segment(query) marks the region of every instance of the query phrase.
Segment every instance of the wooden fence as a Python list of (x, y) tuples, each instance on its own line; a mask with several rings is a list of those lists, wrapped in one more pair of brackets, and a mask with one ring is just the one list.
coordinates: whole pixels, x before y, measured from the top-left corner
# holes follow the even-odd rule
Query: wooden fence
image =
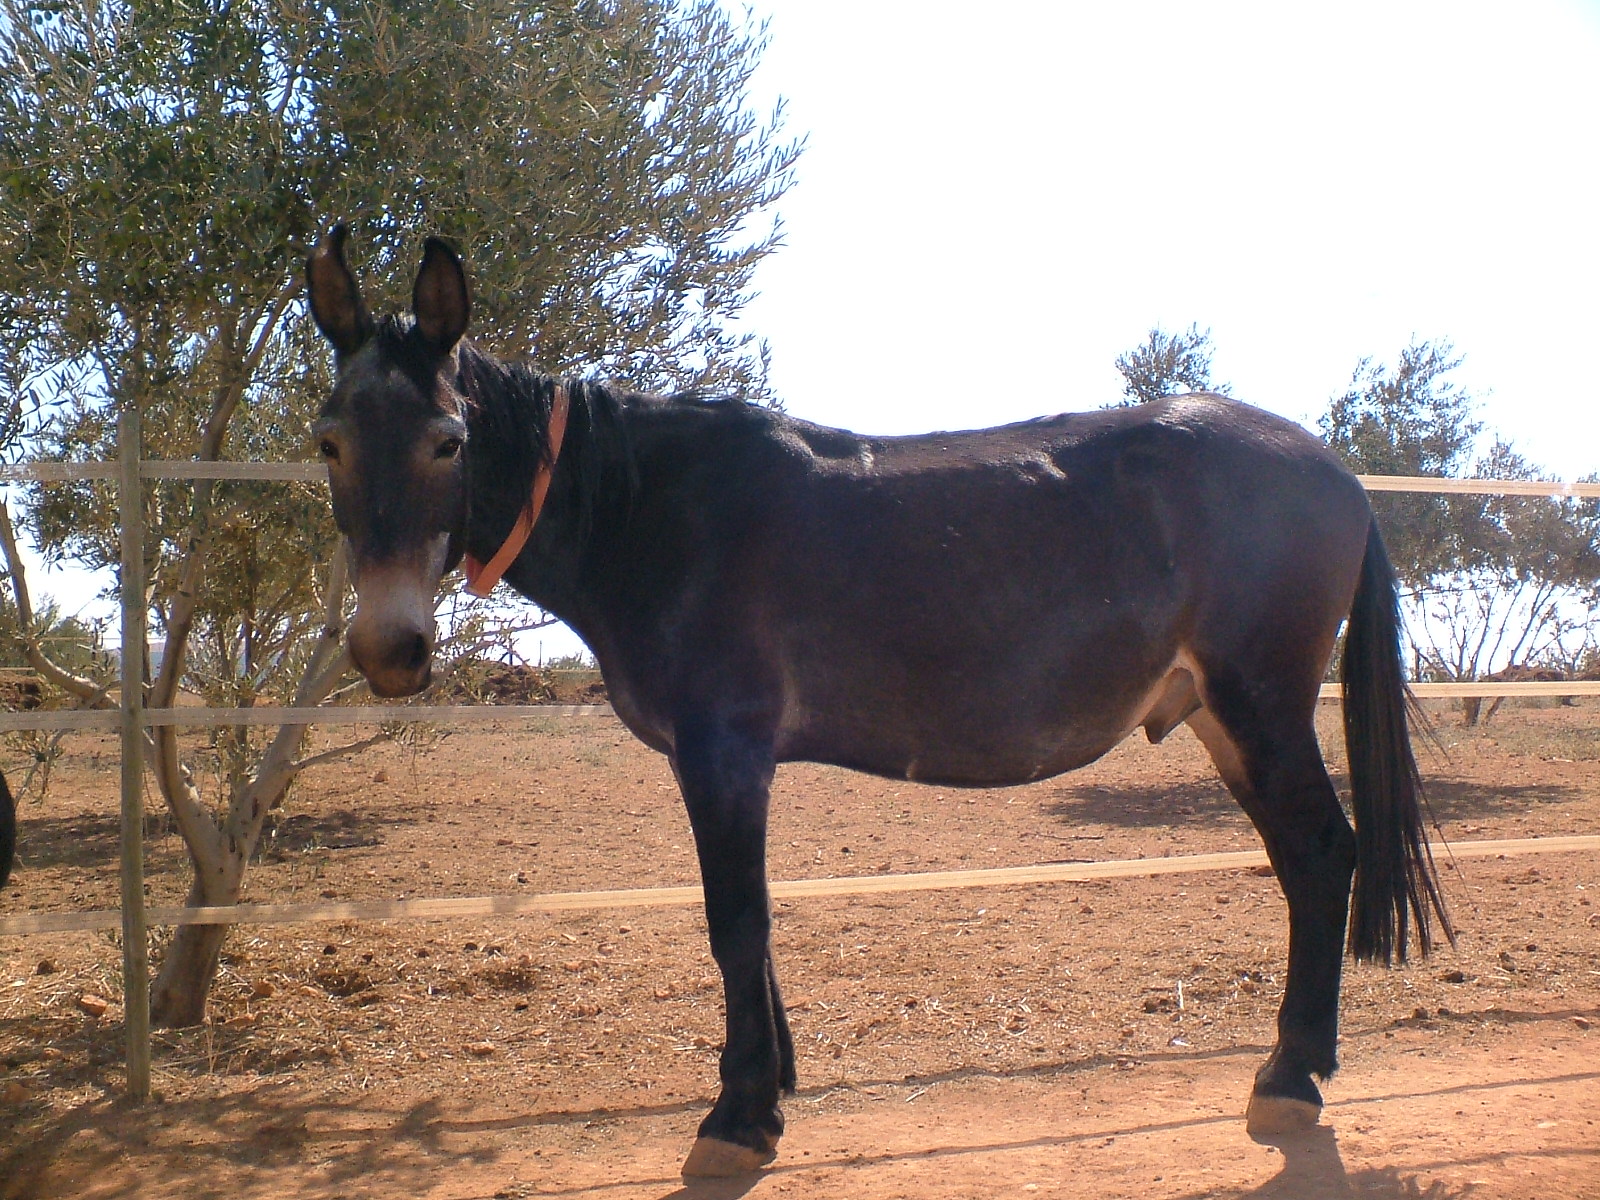
[[(393, 919), (544, 912), (587, 907), (698, 902), (698, 887), (427, 900), (146, 910), (143, 895), (143, 735), (148, 726), (327, 724), (390, 722), (483, 723), (533, 716), (585, 717), (610, 713), (609, 706), (363, 706), (147, 709), (143, 705), (142, 656), (123, 654), (120, 708), (113, 710), (0, 713), (0, 730), (121, 730), (121, 908), (97, 913), (35, 914), (0, 919), (0, 935), (120, 927), (122, 933), (127, 1085), (131, 1098), (146, 1099), (150, 1088), (147, 933), (150, 923), (268, 924), (347, 919)], [(117, 481), (120, 495), (122, 645), (145, 644), (142, 481), (156, 479), (326, 482), (323, 464), (142, 460), (140, 416), (131, 411), (119, 417), (117, 462), (0, 464), (0, 482)], [(1259, 865), (1266, 857), (1256, 851), (1115, 863), (1056, 864), (982, 871), (943, 872), (774, 883), (773, 895), (813, 896), (1046, 882)], [(1600, 498), (1600, 483), (1358, 476), (1368, 490)], [(1600, 696), (1600, 682), (1417, 684), (1418, 696)], [(1449, 849), (1458, 856), (1600, 849), (1600, 837), (1474, 843)]]

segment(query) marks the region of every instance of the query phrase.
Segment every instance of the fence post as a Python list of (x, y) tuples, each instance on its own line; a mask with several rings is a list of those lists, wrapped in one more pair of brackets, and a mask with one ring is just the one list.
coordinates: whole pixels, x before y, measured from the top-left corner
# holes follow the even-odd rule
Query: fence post
[(140, 465), (142, 438), (140, 414), (134, 404), (126, 404), (118, 419), (120, 548), (121, 664), (121, 891), (126, 1070), (128, 1095), (135, 1101), (145, 1101), (150, 1095), (151, 1058), (149, 1028), (149, 970), (142, 839), (144, 754), (144, 662), (146, 643), (144, 560), (144, 519)]

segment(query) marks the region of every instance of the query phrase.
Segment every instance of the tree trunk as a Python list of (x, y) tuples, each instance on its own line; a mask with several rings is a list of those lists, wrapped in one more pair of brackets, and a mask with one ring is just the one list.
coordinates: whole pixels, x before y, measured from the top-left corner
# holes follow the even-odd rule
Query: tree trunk
[[(368, 739), (302, 762), (294, 761), (309, 732), (309, 725), (281, 725), (248, 784), (236, 792), (220, 829), (204, 816), (209, 831), (217, 836), (186, 835), (195, 874), (187, 901), (188, 906), (236, 905), (242, 893), (247, 865), (258, 843), (267, 813), (282, 801), (292, 780), (310, 763), (359, 749), (377, 739)], [(181, 925), (167, 950), (151, 992), (151, 1023), (165, 1029), (201, 1024), (229, 925)], [(313, 707), (326, 699), (349, 666), (342, 645), (342, 603), (347, 577), (343, 546), (331, 565), (323, 625), (291, 703), (296, 707)], [(157, 773), (170, 806), (179, 813), (199, 807), (185, 800), (190, 789), (187, 769), (176, 761), (175, 744), (168, 744), (167, 773)]]
[[(204, 1021), (210, 985), (218, 967), (222, 948), (230, 927), (225, 925), (181, 925), (168, 947), (150, 993), (150, 1014), (152, 1027), (177, 1028), (198, 1025)], [(233, 888), (234, 896), (226, 900), (204, 897), (197, 881), (191, 888), (187, 902), (191, 906), (236, 902), (238, 887)]]
[[(174, 1028), (198, 1025), (204, 1021), (209, 990), (219, 963), (220, 955), (230, 925), (180, 925), (167, 949), (151, 991), (150, 1008), (153, 1027)], [(185, 903), (190, 907), (236, 905), (242, 892), (247, 857), (254, 844), (253, 838), (247, 847), (232, 843), (209, 863), (194, 862), (195, 876)]]

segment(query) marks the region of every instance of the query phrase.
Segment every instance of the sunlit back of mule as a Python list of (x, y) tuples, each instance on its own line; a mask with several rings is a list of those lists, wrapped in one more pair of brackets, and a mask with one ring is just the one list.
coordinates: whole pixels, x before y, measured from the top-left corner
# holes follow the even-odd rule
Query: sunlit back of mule
[[(1321, 443), (1290, 422), (1209, 393), (964, 433), (873, 439), (742, 404), (635, 394), (499, 361), (467, 340), (470, 295), (460, 259), (441, 241), (428, 241), (408, 315), (374, 320), (363, 304), (338, 227), (308, 261), (311, 312), (336, 352), (336, 383), (314, 432), (329, 466), (335, 517), (350, 543), (358, 597), (350, 649), (379, 695), (406, 695), (428, 683), (435, 593), (445, 571), (503, 560), (505, 582), (572, 625), (595, 653), (619, 717), (642, 741), (670, 757), (696, 837), (710, 937), (727, 996), (721, 1093), (683, 1167), (686, 1174), (736, 1174), (770, 1160), (783, 1130), (780, 1095), (795, 1086), (795, 1055), (771, 955), (765, 848), (769, 788), (777, 762), (807, 760), (944, 785), (1004, 785), (1036, 780), (1089, 763), (1140, 726), (1155, 741), (1186, 721), (1261, 834), (1288, 902), (1291, 949), (1275, 1048), (1257, 1075), (1246, 1118), (1253, 1132), (1272, 1133), (1316, 1123), (1322, 1100), (1314, 1079), (1333, 1073), (1344, 940), (1359, 959), (1403, 957), (1411, 934), (1428, 949), (1430, 909), (1444, 919), (1423, 833), (1417, 774), (1408, 739), (1395, 582), (1362, 487)], [(1344, 816), (1312, 730), (1318, 690), (1346, 620), (1342, 668), (1355, 830)]]

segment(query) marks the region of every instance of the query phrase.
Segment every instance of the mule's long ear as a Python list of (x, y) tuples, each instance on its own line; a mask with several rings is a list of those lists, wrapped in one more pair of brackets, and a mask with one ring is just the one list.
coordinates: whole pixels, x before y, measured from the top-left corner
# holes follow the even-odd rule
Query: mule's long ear
[(439, 238), (429, 238), (425, 244), (424, 256), (414, 285), (413, 307), (418, 333), (441, 354), (448, 353), (465, 333), (470, 313), (470, 300), (466, 278), (459, 256)]
[(345, 223), (338, 223), (322, 240), (307, 262), (308, 293), (312, 315), (317, 326), (341, 357), (356, 353), (372, 334), (374, 326), (361, 297), (358, 284), (345, 259), (344, 250), (349, 231)]

